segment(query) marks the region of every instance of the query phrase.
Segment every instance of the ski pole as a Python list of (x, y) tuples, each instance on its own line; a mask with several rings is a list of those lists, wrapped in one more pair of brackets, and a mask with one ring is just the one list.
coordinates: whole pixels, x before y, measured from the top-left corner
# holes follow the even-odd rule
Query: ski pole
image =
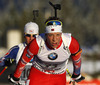
[[(9, 67), (7, 66), (5, 66), (3, 70), (0, 72), (0, 77), (2, 75), (4, 71)], [(14, 60), (15, 59), (12, 59), (12, 63)]]
[[(68, 69), (66, 69), (67, 72), (71, 79), (72, 76)], [(75, 81), (72, 81), (72, 84), (75, 85)], [(69, 83), (71, 83), (70, 81)]]
[(5, 66), (4, 68), (0, 73), (0, 75), (9, 67)]

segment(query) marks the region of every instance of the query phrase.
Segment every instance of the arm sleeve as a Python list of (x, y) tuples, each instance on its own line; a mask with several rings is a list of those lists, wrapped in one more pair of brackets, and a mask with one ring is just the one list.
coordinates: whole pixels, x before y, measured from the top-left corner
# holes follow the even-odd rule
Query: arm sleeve
[(81, 66), (81, 54), (82, 50), (81, 50), (78, 42), (73, 36), (71, 42), (71, 43), (69, 48), (71, 53), (71, 57), (73, 64), (73, 68), (74, 66), (73, 71), (74, 76), (75, 75), (79, 75), (80, 74)]
[(4, 61), (8, 58), (12, 58), (12, 59), (16, 60), (16, 58), (19, 48), (18, 46), (15, 46), (11, 48), (4, 56), (5, 57), (1, 57), (0, 60), (0, 66), (5, 66), (5, 65)]
[(34, 56), (35, 55), (38, 53), (39, 48), (37, 44), (36, 39), (34, 40), (27, 46), (26, 47), (23, 53), (21, 58), (18, 63), (18, 64), (14, 73), (14, 77), (19, 78), (20, 78), (21, 74), (24, 69), (26, 64), (29, 62), (30, 62), (30, 61)]

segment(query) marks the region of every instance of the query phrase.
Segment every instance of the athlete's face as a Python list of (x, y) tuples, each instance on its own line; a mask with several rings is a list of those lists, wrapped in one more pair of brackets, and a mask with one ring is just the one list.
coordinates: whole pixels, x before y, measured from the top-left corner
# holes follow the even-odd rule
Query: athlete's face
[(47, 41), (49, 45), (53, 48), (57, 48), (59, 44), (61, 39), (61, 35), (62, 33), (57, 32), (55, 33), (47, 33), (46, 36)]
[(25, 34), (26, 45), (27, 44), (28, 44), (34, 39), (35, 39), (37, 34)]

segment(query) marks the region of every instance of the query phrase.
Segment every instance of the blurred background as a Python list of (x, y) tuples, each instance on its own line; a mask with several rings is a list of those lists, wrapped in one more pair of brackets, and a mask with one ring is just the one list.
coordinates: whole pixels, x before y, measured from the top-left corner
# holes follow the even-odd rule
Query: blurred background
[[(6, 52), (7, 52), (9, 48), (22, 42), (24, 42), (23, 32), (25, 24), (30, 21), (34, 21), (38, 24), (40, 29), (39, 32), (42, 33), (43, 33), (45, 28), (45, 23), (44, 25), (45, 20), (51, 16), (54, 16), (54, 8), (49, 5), (49, 1), (50, 1), (54, 4), (61, 4), (61, 10), (58, 10), (57, 13), (58, 14), (57, 16), (62, 20), (63, 24), (63, 32), (65, 32), (72, 33), (72, 37), (73, 36), (77, 39), (80, 44), (81, 48), (83, 49), (82, 56), (82, 73), (86, 78), (84, 82), (89, 85), (100, 85), (100, 43), (100, 0), (0, 0), (0, 57), (3, 57)], [(13, 67), (12, 68), (8, 68), (0, 77), (0, 85), (2, 85), (6, 83), (8, 83), (7, 76), (9, 74), (10, 74)], [(72, 62), (70, 61), (68, 65), (68, 68), (71, 73), (73, 72), (72, 66)], [(0, 68), (0, 72), (2, 69), (4, 68)]]

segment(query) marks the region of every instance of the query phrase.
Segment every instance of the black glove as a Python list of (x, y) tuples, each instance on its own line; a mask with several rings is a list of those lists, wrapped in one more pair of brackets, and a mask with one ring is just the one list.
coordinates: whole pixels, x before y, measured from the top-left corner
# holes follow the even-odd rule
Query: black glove
[(12, 75), (11, 73), (9, 76), (8, 74), (8, 80), (12, 83), (17, 85), (21, 85), (19, 82), (20, 78), (17, 78)]
[(84, 77), (79, 74), (80, 75), (74, 75), (73, 73), (71, 81), (70, 82), (70, 83), (74, 81), (77, 82), (79, 82), (85, 79), (85, 77)]
[(16, 61), (14, 59), (8, 58), (3, 62), (5, 62), (5, 66), (10, 66)]

